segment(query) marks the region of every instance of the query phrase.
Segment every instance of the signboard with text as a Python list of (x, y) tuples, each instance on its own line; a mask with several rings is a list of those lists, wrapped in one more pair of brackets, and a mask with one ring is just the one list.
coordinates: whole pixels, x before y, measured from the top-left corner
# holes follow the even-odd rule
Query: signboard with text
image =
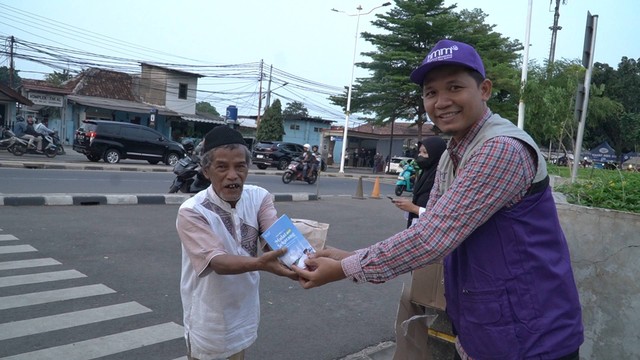
[(31, 101), (36, 105), (48, 106), (57, 107), (63, 107), (63, 95), (50, 94), (34, 92), (29, 92), (27, 97)]

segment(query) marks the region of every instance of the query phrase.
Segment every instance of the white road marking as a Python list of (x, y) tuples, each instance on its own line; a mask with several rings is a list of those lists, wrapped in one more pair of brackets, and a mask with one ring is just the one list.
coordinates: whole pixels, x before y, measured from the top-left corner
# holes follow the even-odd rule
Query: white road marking
[(0, 254), (9, 254), (16, 253), (31, 252), (35, 252), (38, 250), (29, 245), (10, 245), (8, 246), (0, 246)]
[(60, 271), (21, 275), (0, 277), (0, 287), (4, 287), (47, 282), (85, 277), (87, 276), (75, 270), (66, 270)]
[[(0, 234), (0, 241), (5, 241), (16, 240), (20, 240), (14, 236), (10, 234)], [(0, 230), (1, 232), (1, 228)]]
[(47, 360), (54, 359), (77, 360), (88, 360), (110, 355), (166, 341), (182, 338), (184, 335), (183, 327), (174, 323), (166, 323), (93, 339), (74, 343), (11, 356), (3, 358), (2, 360)]
[(43, 258), (39, 259), (22, 260), (14, 261), (0, 262), (0, 270), (6, 270), (27, 268), (36, 267), (55, 265), (61, 265), (61, 263), (51, 258)]
[(127, 303), (119, 304), (78, 311), (43, 317), (0, 324), (0, 340), (4, 340), (51, 331), (63, 329), (104, 321), (150, 312), (151, 310), (135, 302), (129, 302)]
[(54, 290), (10, 296), (0, 297), (0, 310), (15, 308), (52, 302), (101, 295), (115, 293), (115, 291), (102, 284), (98, 284), (96, 285), (92, 285), (69, 288)]

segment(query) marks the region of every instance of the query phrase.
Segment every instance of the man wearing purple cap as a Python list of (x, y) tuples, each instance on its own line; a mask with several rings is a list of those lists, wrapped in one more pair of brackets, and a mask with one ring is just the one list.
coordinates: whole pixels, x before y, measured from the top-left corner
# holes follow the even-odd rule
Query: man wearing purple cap
[(278, 258), (287, 251), (271, 251), (259, 256), (259, 235), (277, 220), (277, 214), (270, 192), (260, 187), (244, 184), (251, 161), (251, 155), (240, 133), (226, 126), (218, 126), (205, 135), (202, 162), (203, 173), (212, 184), (183, 203), (178, 212), (176, 226), (182, 245), (181, 293), (183, 308), (183, 319), (189, 360), (208, 360), (219, 359), (242, 360), (246, 349), (256, 340), (260, 313), (258, 290), (259, 271), (266, 271), (297, 280), (297, 275), (279, 262)]
[(456, 346), (461, 359), (579, 359), (578, 350), (583, 341), (581, 309), (571, 266), (567, 243), (559, 223), (544, 159), (533, 139), (512, 123), (491, 112), (486, 103), (491, 96), (492, 84), (486, 77), (482, 61), (472, 45), (441, 39), (429, 53), (420, 66), (412, 72), (410, 79), (422, 88), (424, 106), (430, 118), (440, 130), (452, 137), (439, 163), (435, 182), (426, 210), (415, 224), (402, 232), (367, 248), (350, 252), (334, 249), (321, 251), (306, 263), (313, 271), (295, 269), (304, 288), (310, 288), (345, 278), (360, 282), (380, 283), (444, 258), (445, 294), (447, 310), (457, 336)]

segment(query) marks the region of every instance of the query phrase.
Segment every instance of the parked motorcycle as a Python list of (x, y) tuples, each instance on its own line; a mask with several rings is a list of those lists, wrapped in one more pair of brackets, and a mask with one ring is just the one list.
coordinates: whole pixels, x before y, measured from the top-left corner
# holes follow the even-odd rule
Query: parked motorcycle
[(173, 171), (176, 177), (170, 187), (169, 193), (176, 193), (179, 191), (185, 193), (196, 193), (207, 188), (210, 184), (209, 180), (202, 174), (198, 155), (192, 155), (190, 156), (185, 156), (178, 161), (174, 167)]
[(414, 165), (410, 163), (408, 163), (403, 166), (403, 170), (398, 176), (395, 189), (395, 194), (400, 197), (404, 191), (411, 192), (413, 191), (415, 176), (416, 171)]
[(35, 146), (29, 147), (27, 140), (21, 138), (15, 137), (15, 141), (10, 151), (16, 156), (21, 156), (26, 153), (33, 154), (43, 154), (48, 157), (51, 158), (55, 157), (58, 153), (58, 148), (54, 143), (52, 137), (45, 134), (43, 142), (43, 148), (42, 152), (38, 152)]
[(303, 181), (307, 182), (309, 184), (314, 184), (317, 180), (318, 175), (317, 170), (313, 170), (311, 175), (306, 179), (304, 178), (303, 169), (304, 165), (299, 159), (291, 161), (282, 176), (283, 183), (287, 184), (294, 180)]
[(0, 133), (1, 131), (0, 140), (0, 149), (5, 149), (11, 153), (13, 153), (13, 151), (15, 144), (18, 139), (12, 131), (7, 128), (3, 127), (0, 127)]

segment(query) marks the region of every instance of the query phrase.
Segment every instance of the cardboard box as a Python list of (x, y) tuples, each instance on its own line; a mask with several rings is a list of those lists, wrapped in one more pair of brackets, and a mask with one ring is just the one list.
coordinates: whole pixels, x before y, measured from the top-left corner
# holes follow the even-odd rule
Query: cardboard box
[(425, 306), (441, 310), (445, 310), (446, 302), (444, 296), (444, 286), (443, 267), (442, 263), (435, 263), (427, 266), (421, 269), (413, 271), (410, 294), (410, 298), (412, 302)]

